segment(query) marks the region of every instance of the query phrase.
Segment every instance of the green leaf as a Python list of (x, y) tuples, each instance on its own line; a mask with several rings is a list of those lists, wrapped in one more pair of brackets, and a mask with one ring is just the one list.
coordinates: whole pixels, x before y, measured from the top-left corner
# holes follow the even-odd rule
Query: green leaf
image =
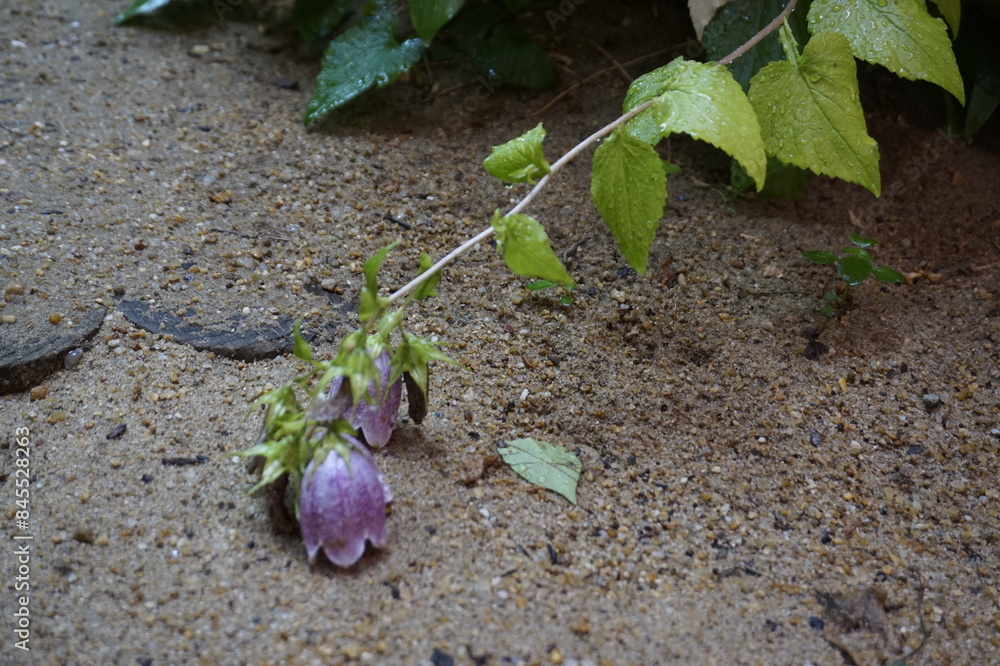
[(899, 271), (887, 266), (874, 266), (872, 269), (872, 275), (878, 280), (885, 283), (898, 284), (905, 281), (905, 276)]
[(303, 41), (312, 42), (327, 38), (338, 25), (343, 21), (349, 10), (351, 4), (350, 0), (296, 0), (293, 15), (295, 24)]
[[(702, 43), (708, 60), (719, 60), (741, 46), (771, 22), (787, 5), (787, 0), (732, 0), (717, 10), (703, 32)], [(763, 67), (772, 61), (784, 59), (784, 53), (776, 33), (772, 32), (746, 53), (728, 65), (733, 77), (746, 91), (752, 77)], [(800, 6), (788, 18), (797, 39), (803, 42), (807, 41), (808, 35), (805, 23), (805, 13)]]
[(802, 256), (811, 262), (819, 264), (835, 264), (838, 258), (833, 252), (821, 250), (815, 250), (811, 251), (803, 251)]
[(812, 38), (796, 62), (774, 62), (762, 69), (752, 80), (749, 96), (761, 124), (761, 131), (767, 152), (786, 163), (862, 185), (878, 196), (880, 183), (878, 146), (868, 134), (859, 98), (855, 63), (845, 37), (831, 33), (822, 33)]
[[(419, 301), (431, 297), (435, 297), (438, 295), (435, 288), (441, 277), (440, 271), (439, 271), (429, 278), (416, 289), (414, 293), (414, 298)], [(433, 258), (424, 251), (421, 255), (418, 274), (422, 274), (432, 267), (434, 262)]]
[(518, 137), (498, 146), (493, 147), (490, 155), (484, 161), (483, 165), (488, 172), (502, 182), (514, 183), (527, 182), (533, 184), (536, 179), (550, 172), (550, 167), (544, 156), (542, 145), (546, 132), (540, 122), (536, 127)]
[(563, 447), (546, 442), (529, 438), (505, 441), (507, 446), (497, 446), (497, 452), (516, 474), (533, 484), (558, 493), (575, 505), (577, 504), (576, 490), (579, 476), (582, 466), (577, 456)]
[(637, 272), (646, 273), (648, 253), (662, 215), (667, 194), (666, 177), (661, 160), (654, 149), (646, 142), (619, 128), (595, 151), (591, 189), (594, 204), (610, 229), (624, 257)]
[(510, 215), (500, 218), (495, 214), (493, 223), (497, 236), (497, 246), (509, 268), (518, 275), (545, 279), (572, 287), (573, 281), (550, 245), (545, 230), (538, 221), (527, 215)]
[(555, 82), (555, 73), (544, 49), (527, 35), (520, 27), (512, 23), (502, 23), (494, 28), (487, 38), (474, 41), (468, 45), (470, 57), (480, 70), (500, 83), (525, 87), (535, 90), (541, 90), (549, 87)]
[(408, 375), (410, 379), (407, 383), (407, 390), (410, 391), (410, 381), (418, 387), (426, 400), (428, 389), (429, 373), (428, 366), (431, 361), (441, 361), (454, 365), (458, 365), (455, 361), (438, 349), (439, 343), (402, 331), (401, 340), (395, 351), (391, 360), (391, 370), (389, 384), (393, 384), (401, 377)]
[(661, 160), (665, 175), (669, 177), (669, 176), (680, 172), (683, 169), (679, 166), (666, 160)]
[(400, 74), (408, 70), (421, 56), (424, 46), (420, 39), (410, 39), (401, 44), (395, 42), (394, 33), (398, 19), (394, 11), (384, 8), (380, 8), (330, 42), (324, 54), (315, 89), (309, 102), (305, 119), (306, 124), (314, 122), (374, 86), (383, 87), (394, 81)]
[(850, 285), (855, 286), (865, 280), (872, 271), (872, 267), (870, 261), (856, 256), (849, 255), (840, 259), (837, 263), (837, 269), (840, 276)]
[(739, 161), (756, 182), (758, 190), (764, 186), (766, 159), (759, 125), (753, 109), (742, 89), (726, 68), (715, 64), (699, 63), (678, 58), (670, 63), (636, 79), (629, 88), (624, 105), (626, 112), (651, 99), (655, 99), (653, 106), (632, 119), (626, 126), (630, 134), (653, 145), (670, 133), (681, 132), (714, 145)]
[(396, 241), (382, 248), (366, 261), (363, 266), (366, 283), (360, 294), (359, 305), (359, 317), (362, 322), (367, 321), (374, 315), (376, 311), (384, 307), (387, 299), (378, 296), (377, 274), (387, 255), (401, 241)]
[(855, 246), (851, 246), (840, 249), (842, 255), (859, 257), (870, 262), (872, 259), (872, 255), (864, 248)]
[[(775, 198), (780, 197), (795, 200), (801, 197), (804, 189), (807, 172), (795, 166), (783, 163), (772, 155), (768, 155), (765, 184), (758, 194), (763, 198)], [(733, 159), (731, 166), (731, 180), (732, 196), (736, 197), (754, 185), (753, 181), (739, 163)]]
[(926, 80), (942, 87), (964, 104), (965, 98), (964, 87), (944, 21), (931, 17), (923, 0), (813, 0), (808, 15), (809, 28), (815, 37), (826, 32), (842, 34), (848, 41), (853, 55), (870, 63), (882, 65), (902, 77), (911, 80)]
[(313, 363), (311, 348), (308, 343), (302, 338), (300, 330), (301, 320), (297, 320), (294, 325), (293, 330), (293, 352), (294, 356), (307, 363)]
[(541, 290), (552, 287), (559, 286), (559, 283), (549, 280), (537, 280), (525, 285), (526, 289), (534, 291)]
[(865, 248), (877, 245), (877, 240), (869, 238), (863, 237), (853, 234), (849, 234), (849, 238), (857, 247), (861, 248)]
[(939, 12), (950, 28), (953, 37), (957, 37), (959, 31), (961, 14), (961, 0), (932, 0), (937, 7)]
[(409, 0), (410, 19), (417, 34), (425, 43), (429, 44), (440, 28), (452, 18), (461, 8), (466, 0)]

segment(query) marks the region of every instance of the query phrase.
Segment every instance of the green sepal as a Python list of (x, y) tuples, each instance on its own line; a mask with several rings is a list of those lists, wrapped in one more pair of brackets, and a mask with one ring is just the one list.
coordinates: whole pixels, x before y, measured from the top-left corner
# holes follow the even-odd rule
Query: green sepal
[(391, 361), (390, 385), (394, 384), (402, 376), (407, 373), (426, 398), (428, 391), (429, 372), (428, 364), (433, 361), (441, 361), (454, 365), (459, 364), (442, 352), (438, 347), (441, 343), (431, 341), (425, 338), (414, 335), (406, 331), (402, 331), (401, 342), (397, 347)]
[[(414, 291), (413, 296), (415, 300), (423, 300), (427, 298), (439, 296), (435, 288), (441, 278), (441, 273), (440, 270), (424, 282)], [(433, 266), (434, 262), (433, 258), (425, 252), (422, 251), (419, 266), (418, 275), (424, 273)]]
[(380, 310), (384, 309), (388, 303), (388, 299), (378, 296), (377, 274), (388, 253), (401, 242), (396, 241), (380, 249), (365, 262), (363, 269), (366, 283), (360, 294), (359, 303), (359, 319), (363, 322), (367, 322)]
[(313, 362), (311, 349), (309, 345), (303, 338), (300, 331), (301, 323), (301, 318), (295, 322), (293, 329), (293, 355), (306, 363), (312, 364)]

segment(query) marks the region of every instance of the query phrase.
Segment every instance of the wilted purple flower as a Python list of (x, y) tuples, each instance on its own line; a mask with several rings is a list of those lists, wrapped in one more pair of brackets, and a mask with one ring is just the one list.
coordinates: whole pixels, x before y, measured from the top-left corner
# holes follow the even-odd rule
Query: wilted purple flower
[[(402, 381), (398, 380), (389, 386), (391, 371), (391, 356), (386, 350), (374, 358), (374, 363), (380, 374), (379, 382), (381, 389), (381, 396), (377, 398), (374, 383), (369, 386), (369, 394), (377, 406), (373, 406), (366, 401), (360, 403), (350, 420), (352, 425), (363, 433), (366, 443), (375, 448), (381, 448), (387, 443), (393, 431), (402, 394)], [(336, 395), (345, 379), (341, 376), (332, 381), (327, 395)]]
[(392, 497), (368, 450), (355, 438), (346, 435), (345, 440), (350, 448), (349, 463), (335, 450), (331, 450), (318, 466), (315, 461), (310, 462), (304, 474), (300, 492), (300, 525), (310, 563), (314, 562), (321, 547), (330, 561), (339, 566), (347, 567), (358, 561), (364, 552), (366, 540), (378, 547), (383, 547), (387, 539), (385, 507)]

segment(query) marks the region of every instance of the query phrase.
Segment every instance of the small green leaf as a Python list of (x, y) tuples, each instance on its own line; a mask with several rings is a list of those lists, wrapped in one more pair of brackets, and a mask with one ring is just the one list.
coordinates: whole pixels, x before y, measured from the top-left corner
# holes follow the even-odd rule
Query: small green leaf
[(661, 160), (665, 175), (669, 177), (669, 176), (680, 172), (683, 169), (679, 166), (666, 160)]
[(550, 245), (545, 230), (539, 222), (530, 216), (519, 214), (510, 215), (494, 220), (493, 224), (497, 234), (497, 247), (501, 252), (508, 267), (515, 273), (522, 276), (542, 278), (572, 287), (573, 281)]
[(815, 250), (811, 251), (804, 251), (802, 254), (804, 258), (814, 263), (821, 264), (835, 264), (838, 258), (833, 252), (821, 250)]
[(853, 55), (870, 63), (882, 65), (902, 77), (911, 80), (926, 80), (942, 87), (964, 104), (965, 94), (963, 83), (944, 21), (931, 17), (923, 0), (813, 0), (808, 13), (809, 27), (815, 38), (826, 32), (842, 34), (848, 41)]
[(872, 269), (872, 275), (878, 280), (885, 283), (898, 284), (905, 281), (905, 276), (899, 271), (887, 266), (874, 266)]
[(502, 84), (522, 86), (535, 90), (541, 90), (549, 87), (555, 82), (555, 73), (544, 49), (527, 35), (520, 27), (513, 23), (503, 23), (494, 27), (488, 38), (472, 41), (469, 45), (469, 56), (480, 70)]
[(559, 283), (549, 280), (536, 280), (524, 286), (529, 290), (535, 291), (537, 290), (541, 290), (552, 287), (559, 286)]
[(377, 274), (387, 255), (400, 241), (396, 241), (382, 248), (366, 261), (363, 266), (366, 283), (360, 294), (359, 305), (359, 317), (362, 321), (366, 321), (372, 317), (376, 311), (384, 307), (387, 300), (378, 296)]
[(294, 356), (307, 363), (312, 363), (312, 353), (309, 344), (302, 338), (300, 330), (301, 320), (297, 320), (294, 325), (293, 330), (293, 352)]
[(410, 19), (417, 34), (425, 43), (430, 44), (439, 29), (453, 17), (461, 8), (466, 0), (409, 0)]
[(855, 62), (845, 37), (831, 32), (814, 35), (796, 62), (784, 61), (774, 62), (763, 68), (752, 80), (749, 96), (761, 124), (761, 131), (767, 152), (783, 162), (862, 185), (878, 196), (880, 189), (878, 146), (868, 134), (858, 92)]
[(506, 447), (497, 446), (497, 451), (506, 463), (521, 477), (533, 484), (558, 493), (575, 505), (577, 504), (576, 490), (579, 476), (582, 466), (576, 455), (560, 446), (529, 438), (505, 441)]
[(872, 271), (872, 267), (870, 261), (857, 256), (847, 256), (840, 259), (837, 263), (837, 269), (839, 274), (849, 285), (854, 286), (864, 281)]
[(350, 8), (350, 0), (296, 0), (294, 8), (294, 22), (304, 42), (314, 42), (328, 37), (332, 32), (344, 19)]
[(873, 258), (870, 252), (862, 247), (852, 246), (841, 248), (841, 255), (855, 256), (861, 258), (870, 262)]
[(550, 172), (550, 167), (544, 156), (542, 145), (545, 135), (544, 127), (540, 122), (536, 127), (516, 138), (501, 145), (493, 147), (490, 156), (486, 158), (483, 164), (487, 171), (502, 182), (514, 183), (525, 182), (533, 184), (535, 180)]
[(837, 315), (837, 311), (834, 307), (830, 306), (825, 306), (820, 309), (820, 313), (827, 318), (831, 318)]
[(848, 236), (852, 243), (861, 248), (865, 248), (877, 245), (877, 241), (874, 239), (863, 237), (854, 234), (850, 234)]
[[(438, 295), (435, 288), (441, 277), (440, 271), (439, 271), (429, 278), (416, 289), (414, 293), (414, 298), (419, 301), (431, 297), (435, 297)], [(422, 274), (428, 270), (433, 265), (434, 261), (432, 257), (424, 251), (421, 255), (418, 274)]]
[(636, 79), (629, 88), (624, 105), (626, 112), (651, 99), (655, 99), (653, 106), (632, 119), (626, 126), (631, 135), (653, 145), (670, 133), (681, 132), (714, 145), (739, 161), (753, 178), (759, 190), (764, 185), (766, 160), (760, 129), (754, 110), (740, 86), (725, 67), (677, 58), (666, 65)]
[(661, 159), (650, 144), (619, 128), (594, 152), (591, 194), (595, 205), (610, 229), (624, 257), (638, 273), (646, 273), (648, 253), (662, 215), (667, 194), (666, 177)]
[(305, 123), (310, 124), (374, 86), (383, 87), (394, 81), (399, 75), (408, 70), (420, 58), (424, 48), (423, 42), (415, 37), (400, 44), (395, 40), (394, 33), (398, 19), (396, 13), (386, 8), (380, 8), (330, 42), (324, 54), (320, 71), (305, 117)]

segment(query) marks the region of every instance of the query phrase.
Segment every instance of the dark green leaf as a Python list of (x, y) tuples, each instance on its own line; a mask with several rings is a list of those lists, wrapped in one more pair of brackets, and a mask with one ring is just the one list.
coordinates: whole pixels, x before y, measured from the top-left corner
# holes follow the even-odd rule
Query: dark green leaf
[(410, 19), (416, 32), (425, 43), (429, 44), (442, 26), (450, 20), (461, 8), (466, 0), (409, 0)]
[(324, 54), (320, 73), (308, 107), (305, 119), (306, 124), (314, 122), (374, 86), (384, 87), (410, 68), (420, 57), (423, 52), (423, 42), (415, 37), (399, 45), (394, 36), (397, 20), (395, 12), (381, 7), (329, 43)]
[(555, 74), (544, 50), (514, 23), (502, 23), (494, 28), (487, 38), (470, 42), (468, 46), (471, 59), (483, 73), (488, 75), (498, 83), (525, 87), (536, 90), (549, 88), (555, 82)]
[(845, 256), (837, 262), (837, 270), (841, 277), (850, 285), (855, 286), (865, 280), (872, 271), (872, 267), (870, 261), (854, 256)]
[(503, 182), (514, 183), (527, 182), (532, 184), (539, 178), (549, 173), (550, 169), (541, 146), (546, 134), (543, 126), (540, 122), (536, 127), (518, 137), (498, 146), (493, 147), (490, 155), (483, 161), (484, 168), (492, 175)]
[(198, 23), (204, 23), (213, 19), (222, 20), (231, 8), (226, 4), (226, 11), (217, 11), (214, 15), (210, 10), (212, 5), (205, 0), (134, 0), (126, 10), (111, 20), (114, 25), (121, 25), (141, 23), (158, 26), (192, 26)]
[(594, 153), (591, 193), (595, 205), (611, 231), (624, 257), (638, 273), (646, 272), (649, 253), (663, 210), (667, 193), (663, 163), (652, 146), (619, 127)]
[(534, 439), (526, 438), (506, 441), (507, 446), (498, 446), (497, 451), (506, 463), (521, 477), (533, 484), (558, 493), (575, 505), (577, 504), (576, 489), (582, 465), (576, 455), (560, 446)]
[(872, 275), (878, 280), (885, 283), (898, 284), (905, 281), (905, 276), (900, 272), (892, 268), (882, 265), (884, 266), (876, 266), (872, 268)]
[[(803, 169), (784, 163), (768, 154), (765, 185), (758, 194), (763, 198), (775, 198), (779, 197), (796, 200), (803, 194), (807, 173)], [(737, 160), (733, 160), (731, 168), (731, 185), (734, 197), (751, 188), (755, 184)]]
[(536, 277), (556, 282), (568, 286), (572, 286), (572, 280), (550, 245), (545, 230), (539, 222), (530, 216), (518, 214), (494, 219), (493, 225), (496, 230), (497, 246), (509, 268), (516, 274), (527, 277)]
[(294, 22), (304, 42), (313, 42), (329, 37), (335, 28), (343, 21), (349, 10), (351, 4), (350, 0), (296, 0), (294, 10)]
[(841, 255), (858, 257), (870, 262), (872, 260), (872, 256), (865, 248), (854, 246), (841, 248)]
[(680, 172), (683, 169), (679, 166), (666, 160), (662, 160), (662, 167), (663, 165), (665, 175), (669, 176)]
[[(783, 10), (788, 0), (733, 0), (718, 9), (704, 30), (702, 42), (708, 60), (719, 60), (749, 40)], [(744, 91), (749, 89), (749, 81), (761, 68), (772, 61), (784, 59), (784, 53), (776, 31), (766, 37), (748, 52), (727, 66)], [(801, 1), (788, 19), (796, 38), (803, 44), (808, 38), (806, 23), (806, 9)]]
[(836, 316), (837, 312), (835, 308), (831, 306), (824, 306), (819, 312), (824, 316), (830, 318)]
[(837, 255), (829, 251), (819, 250), (814, 250), (812, 251), (806, 251), (802, 253), (803, 257), (814, 263), (821, 264), (835, 264), (838, 258)]

